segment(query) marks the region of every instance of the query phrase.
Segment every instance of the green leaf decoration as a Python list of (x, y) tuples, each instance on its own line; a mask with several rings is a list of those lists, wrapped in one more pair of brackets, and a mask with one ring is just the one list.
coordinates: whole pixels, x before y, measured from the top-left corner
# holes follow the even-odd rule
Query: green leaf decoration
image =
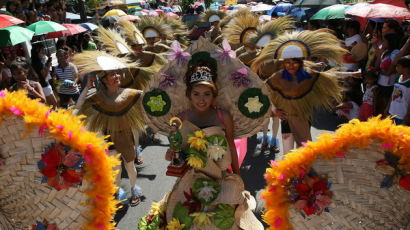
[(146, 219), (147, 215), (145, 215), (141, 217), (139, 222), (138, 223), (138, 230), (147, 230), (147, 227), (148, 223)]
[(197, 157), (201, 159), (203, 163), (202, 166), (203, 169), (206, 166), (208, 159), (202, 152), (197, 150), (198, 149), (191, 148), (189, 148), (185, 151), (189, 154)]
[(207, 138), (208, 142), (208, 145), (218, 145), (222, 147), (226, 150), (227, 148), (227, 142), (225, 137), (220, 135), (213, 135)]
[(175, 218), (179, 220), (181, 224), (185, 224), (185, 226), (183, 229), (183, 230), (187, 230), (191, 227), (193, 220), (194, 219), (190, 216), (189, 215), (189, 208), (184, 206), (182, 206), (181, 202), (178, 202), (175, 207), (174, 210), (173, 214), (173, 218)]
[(144, 109), (149, 115), (154, 116), (162, 116), (168, 113), (171, 107), (171, 101), (167, 93), (164, 91), (160, 89), (154, 89), (144, 94), (142, 102)]
[(238, 108), (243, 115), (247, 117), (252, 119), (256, 119), (263, 116), (264, 115), (268, 112), (270, 106), (270, 102), (268, 96), (264, 95), (261, 90), (262, 89), (256, 88), (250, 88), (243, 91), (238, 100)]
[(220, 184), (214, 181), (206, 179), (201, 178), (196, 180), (192, 188), (193, 193), (195, 196), (202, 204), (207, 205), (211, 204), (218, 196), (220, 192), (221, 187)]
[(234, 208), (227, 204), (218, 204), (215, 211), (216, 214), (214, 218), (214, 225), (220, 229), (223, 230), (227, 230), (231, 229), (235, 221), (234, 214)]
[(139, 222), (138, 225), (138, 230), (158, 230), (161, 223), (161, 217), (158, 215), (154, 216), (151, 222), (149, 223), (147, 220), (148, 215), (144, 215), (146, 216), (141, 217)]

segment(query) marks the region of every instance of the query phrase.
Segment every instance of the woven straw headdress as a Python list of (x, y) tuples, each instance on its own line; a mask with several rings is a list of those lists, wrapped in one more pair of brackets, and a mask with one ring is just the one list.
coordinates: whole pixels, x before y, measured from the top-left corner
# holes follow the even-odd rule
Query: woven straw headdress
[(85, 74), (93, 72), (106, 71), (138, 67), (138, 63), (133, 62), (131, 65), (129, 59), (116, 57), (107, 53), (103, 51), (85, 51), (74, 55), (72, 62), (76, 65), (79, 70), (80, 74)]
[(122, 28), (124, 34), (129, 45), (135, 45), (133, 44), (141, 45), (146, 44), (146, 41), (144, 37), (140, 31), (139, 31), (135, 25), (127, 20), (121, 20), (120, 19), (119, 24)]
[(98, 29), (98, 33), (97, 40), (103, 43), (105, 50), (106, 50), (114, 55), (118, 56), (122, 55), (126, 55), (130, 53), (132, 53), (132, 49), (129, 46), (125, 40), (120, 34), (115, 31), (110, 29), (106, 29), (101, 26)]
[(273, 59), (300, 58), (306, 58), (313, 57), (331, 60), (337, 63), (341, 63), (343, 54), (347, 51), (339, 45), (341, 41), (337, 39), (334, 35), (328, 32), (316, 31), (303, 31), (301, 32), (296, 32), (286, 33), (278, 37), (265, 46), (260, 55), (255, 60), (252, 65), (252, 69), (255, 71), (259, 70), (265, 61)]
[(151, 17), (146, 16), (140, 18), (142, 19), (138, 22), (137, 26), (145, 38), (161, 37), (159, 36), (164, 35), (169, 39), (172, 40), (173, 38), (172, 31), (170, 26), (166, 24), (165, 20), (161, 17)]
[(258, 19), (255, 15), (251, 14), (245, 14), (247, 15), (242, 15), (235, 18), (233, 20), (234, 23), (226, 25), (226, 26), (222, 32), (224, 38), (228, 40), (231, 44), (243, 44), (246, 39), (252, 34), (257, 34), (257, 27), (259, 23)]
[(210, 23), (218, 21), (220, 21), (227, 15), (224, 12), (212, 10), (206, 10), (205, 12), (201, 13), (201, 21), (206, 22), (210, 22)]

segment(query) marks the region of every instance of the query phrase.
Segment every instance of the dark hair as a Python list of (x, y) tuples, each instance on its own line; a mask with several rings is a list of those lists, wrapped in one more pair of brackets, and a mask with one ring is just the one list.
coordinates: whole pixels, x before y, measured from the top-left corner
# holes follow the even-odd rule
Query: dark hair
[(278, 16), (277, 12), (272, 11), (271, 16), (272, 17), (278, 17)]
[(347, 20), (345, 23), (345, 29), (346, 29), (350, 28), (355, 30), (356, 33), (359, 33), (360, 31), (360, 23), (358, 21), (352, 20)]
[(29, 66), (26, 62), (20, 61), (13, 61), (10, 66), (10, 71), (12, 71), (12, 72), (18, 69), (20, 69), (29, 70)]
[(399, 65), (405, 68), (410, 68), (410, 55), (409, 55), (402, 57), (398, 60), (397, 65)]
[(379, 73), (375, 70), (368, 70), (365, 75), (365, 78), (378, 79), (379, 75)]
[(393, 33), (389, 33), (391, 34), (385, 34), (383, 37), (383, 39), (387, 41), (388, 45), (388, 50), (391, 51), (392, 51), (399, 48), (400, 46), (400, 39), (397, 34)]
[(199, 82), (191, 83), (191, 77), (195, 72), (199, 70), (203, 70), (208, 72), (211, 74), (212, 80), (214, 82), (206, 82), (206, 85), (209, 85), (212, 89), (213, 95), (216, 96), (217, 96), (218, 92), (215, 82), (216, 82), (216, 72), (211, 70), (209, 67), (205, 66), (197, 66), (192, 68), (191, 69), (190, 67), (186, 73), (185, 78), (185, 82), (187, 87), (186, 92), (186, 96), (189, 97), (194, 86), (200, 83), (202, 84), (203, 82)]
[(387, 20), (383, 23), (386, 24), (390, 29), (394, 30), (394, 34), (395, 32), (398, 36), (402, 36), (403, 34), (403, 30), (399, 23), (395, 20), (391, 19)]

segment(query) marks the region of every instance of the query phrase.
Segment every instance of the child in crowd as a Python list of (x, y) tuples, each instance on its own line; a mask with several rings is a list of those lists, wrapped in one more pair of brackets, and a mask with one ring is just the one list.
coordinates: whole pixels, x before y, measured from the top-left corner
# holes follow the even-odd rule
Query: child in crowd
[(345, 91), (343, 95), (343, 99), (342, 103), (337, 106), (336, 107), (336, 114), (347, 121), (352, 120), (350, 119), (355, 119), (359, 118), (359, 106), (355, 99), (355, 95), (353, 91), (349, 90)]
[(10, 87), (10, 91), (16, 91), (22, 89), (27, 91), (27, 96), (33, 99), (40, 99), (41, 103), (46, 101), (45, 96), (43, 92), (42, 87), (38, 82), (26, 79), (29, 72), (30, 67), (28, 66), (30, 65), (25, 62), (19, 61), (14, 61), (11, 65), (10, 67), (12, 75), (12, 86)]
[(378, 87), (377, 83), (378, 77), (378, 73), (375, 71), (368, 71), (365, 76), (365, 92), (363, 96), (363, 102), (360, 108), (359, 118), (361, 121), (365, 121), (369, 118), (374, 116), (375, 115), (376, 97), (377, 99)]
[(400, 75), (395, 82), (393, 91), (388, 109), (388, 115), (396, 116), (393, 119), (397, 125), (410, 125), (410, 115), (409, 111), (410, 99), (410, 55), (402, 57), (398, 60), (396, 68), (397, 71)]

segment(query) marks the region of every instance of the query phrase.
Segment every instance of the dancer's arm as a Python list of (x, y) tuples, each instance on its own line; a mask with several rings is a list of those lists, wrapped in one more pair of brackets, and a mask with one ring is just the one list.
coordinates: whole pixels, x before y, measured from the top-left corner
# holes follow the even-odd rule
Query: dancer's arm
[(239, 174), (239, 167), (238, 156), (234, 142), (234, 125), (232, 117), (229, 113), (224, 112), (223, 115), (224, 122), (225, 128), (226, 136), (230, 151), (232, 162), (232, 169), (235, 174)]

